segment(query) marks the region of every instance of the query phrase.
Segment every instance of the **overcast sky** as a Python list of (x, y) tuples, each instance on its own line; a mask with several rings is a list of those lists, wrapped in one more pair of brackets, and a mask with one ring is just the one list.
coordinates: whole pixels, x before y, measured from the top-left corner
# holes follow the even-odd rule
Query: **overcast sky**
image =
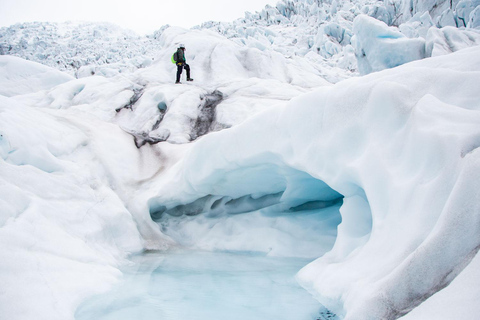
[(231, 1), (221, 0), (105, 0), (0, 0), (0, 28), (21, 22), (44, 21), (52, 22), (75, 21), (107, 21), (133, 30), (141, 34), (151, 33), (166, 24), (188, 28), (209, 20), (220, 21), (232, 21), (237, 18), (243, 17), (245, 11), (255, 12), (263, 9), (266, 4), (274, 5), (280, 0), (237, 0)]

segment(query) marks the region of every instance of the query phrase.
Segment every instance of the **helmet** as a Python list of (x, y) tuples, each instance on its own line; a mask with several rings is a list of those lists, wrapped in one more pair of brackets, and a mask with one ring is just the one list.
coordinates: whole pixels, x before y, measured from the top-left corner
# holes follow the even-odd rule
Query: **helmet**
[(180, 48), (185, 48), (185, 45), (184, 44), (180, 44), (179, 47)]

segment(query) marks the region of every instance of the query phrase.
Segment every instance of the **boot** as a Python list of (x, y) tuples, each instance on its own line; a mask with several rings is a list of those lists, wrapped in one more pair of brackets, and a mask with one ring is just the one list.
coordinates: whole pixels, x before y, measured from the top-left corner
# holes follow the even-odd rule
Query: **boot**
[(187, 78), (187, 81), (193, 81), (195, 79), (191, 78)]

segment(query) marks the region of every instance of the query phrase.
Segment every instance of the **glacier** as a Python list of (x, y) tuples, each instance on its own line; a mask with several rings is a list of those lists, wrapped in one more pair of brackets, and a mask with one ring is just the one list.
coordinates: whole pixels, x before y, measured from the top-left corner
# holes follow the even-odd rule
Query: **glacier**
[[(209, 21), (193, 28), (219, 34), (242, 47), (277, 52), (288, 58), (297, 59), (301, 57), (314, 68), (321, 66), (322, 76), (330, 82), (337, 82), (354, 75), (357, 70), (354, 47), (358, 47), (361, 42), (375, 48), (389, 40), (403, 38), (402, 42), (411, 44), (406, 52), (376, 50), (367, 60), (375, 60), (376, 71), (413, 60), (452, 52), (480, 43), (477, 0), (432, 1), (411, 1), (399, 0), (377, 1), (371, 0), (327, 1), (281, 0), (274, 6), (267, 6), (260, 12), (246, 12), (244, 17), (231, 22), (221, 22)], [(79, 77), (98, 75), (110, 77), (148, 67), (161, 58), (156, 54), (164, 48), (163, 32), (171, 28), (167, 24), (152, 34), (142, 36), (108, 23), (71, 22), (63, 23), (35, 22), (0, 28), (0, 55), (13, 55), (50, 66)], [(359, 32), (354, 32), (354, 18), (363, 15), (373, 19), (369, 20), (362, 18), (363, 23), (356, 23)], [(398, 34), (394, 37), (385, 38), (389, 26)], [(395, 54), (396, 60), (385, 64), (391, 54)], [(432, 44), (446, 49), (431, 51)], [(356, 55), (361, 58), (362, 51), (357, 48)], [(375, 30), (371, 35), (360, 30)], [(363, 68), (362, 74), (372, 72)], [(375, 27), (371, 24), (384, 23)]]
[[(238, 318), (319, 319), (333, 311), (338, 319), (477, 319), (480, 314), (479, 236), (480, 112), (480, 56), (477, 1), (419, 1), (349, 2), (299, 0), (283, 2), (229, 23), (208, 22), (191, 30), (166, 26), (146, 39), (110, 25), (82, 24), (85, 33), (78, 32), (78, 25), (39, 23), (0, 29), (0, 302), (0, 314), (11, 319), (97, 319), (108, 306), (116, 308), (112, 316), (159, 315), (157, 305), (135, 299), (145, 290), (177, 307), (161, 309), (164, 319), (188, 317), (223, 318), (233, 311), (225, 306), (234, 301)], [(178, 43), (187, 43), (187, 57), (195, 83), (174, 85), (175, 66), (169, 60)], [(175, 282), (175, 275), (202, 285), (219, 304), (202, 310), (211, 300), (186, 300), (187, 282)], [(285, 308), (264, 305), (272, 291)], [(62, 49), (53, 55), (51, 41), (57, 41)], [(259, 287), (248, 286), (248, 274), (258, 281)], [(253, 301), (240, 294), (254, 288)], [(186, 308), (191, 301), (198, 313)], [(239, 279), (231, 273), (235, 271), (243, 272)]]
[[(479, 50), (475, 48), (462, 51), (457, 54), (411, 64), (367, 77), (349, 79), (338, 84), (294, 99), (281, 109), (269, 110), (229, 130), (210, 135), (199, 141), (172, 170), (171, 177), (163, 179), (157, 186), (158, 194), (149, 200), (151, 211), (156, 212), (160, 203), (168, 208), (192, 203), (201, 195), (214, 195), (236, 199), (249, 194), (254, 198), (283, 191), (279, 204), (287, 208), (305, 201), (330, 199), (333, 190), (345, 197), (340, 212), (342, 217), (334, 247), (321, 258), (305, 267), (298, 275), (299, 281), (323, 303), (330, 307), (332, 301), (341, 301), (343, 306), (332, 310), (348, 319), (393, 319), (403, 315), (419, 304), (428, 296), (446, 286), (470, 262), (478, 250), (478, 148), (480, 140), (477, 88), (474, 84), (478, 78)], [(301, 174), (287, 173), (291, 170), (307, 173), (331, 187), (314, 188), (316, 195), (304, 200), (296, 194)], [(456, 84), (455, 93), (448, 89), (452, 83)]]

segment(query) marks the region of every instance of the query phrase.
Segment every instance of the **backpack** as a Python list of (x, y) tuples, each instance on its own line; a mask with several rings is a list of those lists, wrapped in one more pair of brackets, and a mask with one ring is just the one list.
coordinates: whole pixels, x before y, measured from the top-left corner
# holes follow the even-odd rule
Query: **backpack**
[(176, 65), (176, 63), (178, 59), (178, 52), (176, 52), (172, 55), (171, 60), (174, 65), (175, 63)]

